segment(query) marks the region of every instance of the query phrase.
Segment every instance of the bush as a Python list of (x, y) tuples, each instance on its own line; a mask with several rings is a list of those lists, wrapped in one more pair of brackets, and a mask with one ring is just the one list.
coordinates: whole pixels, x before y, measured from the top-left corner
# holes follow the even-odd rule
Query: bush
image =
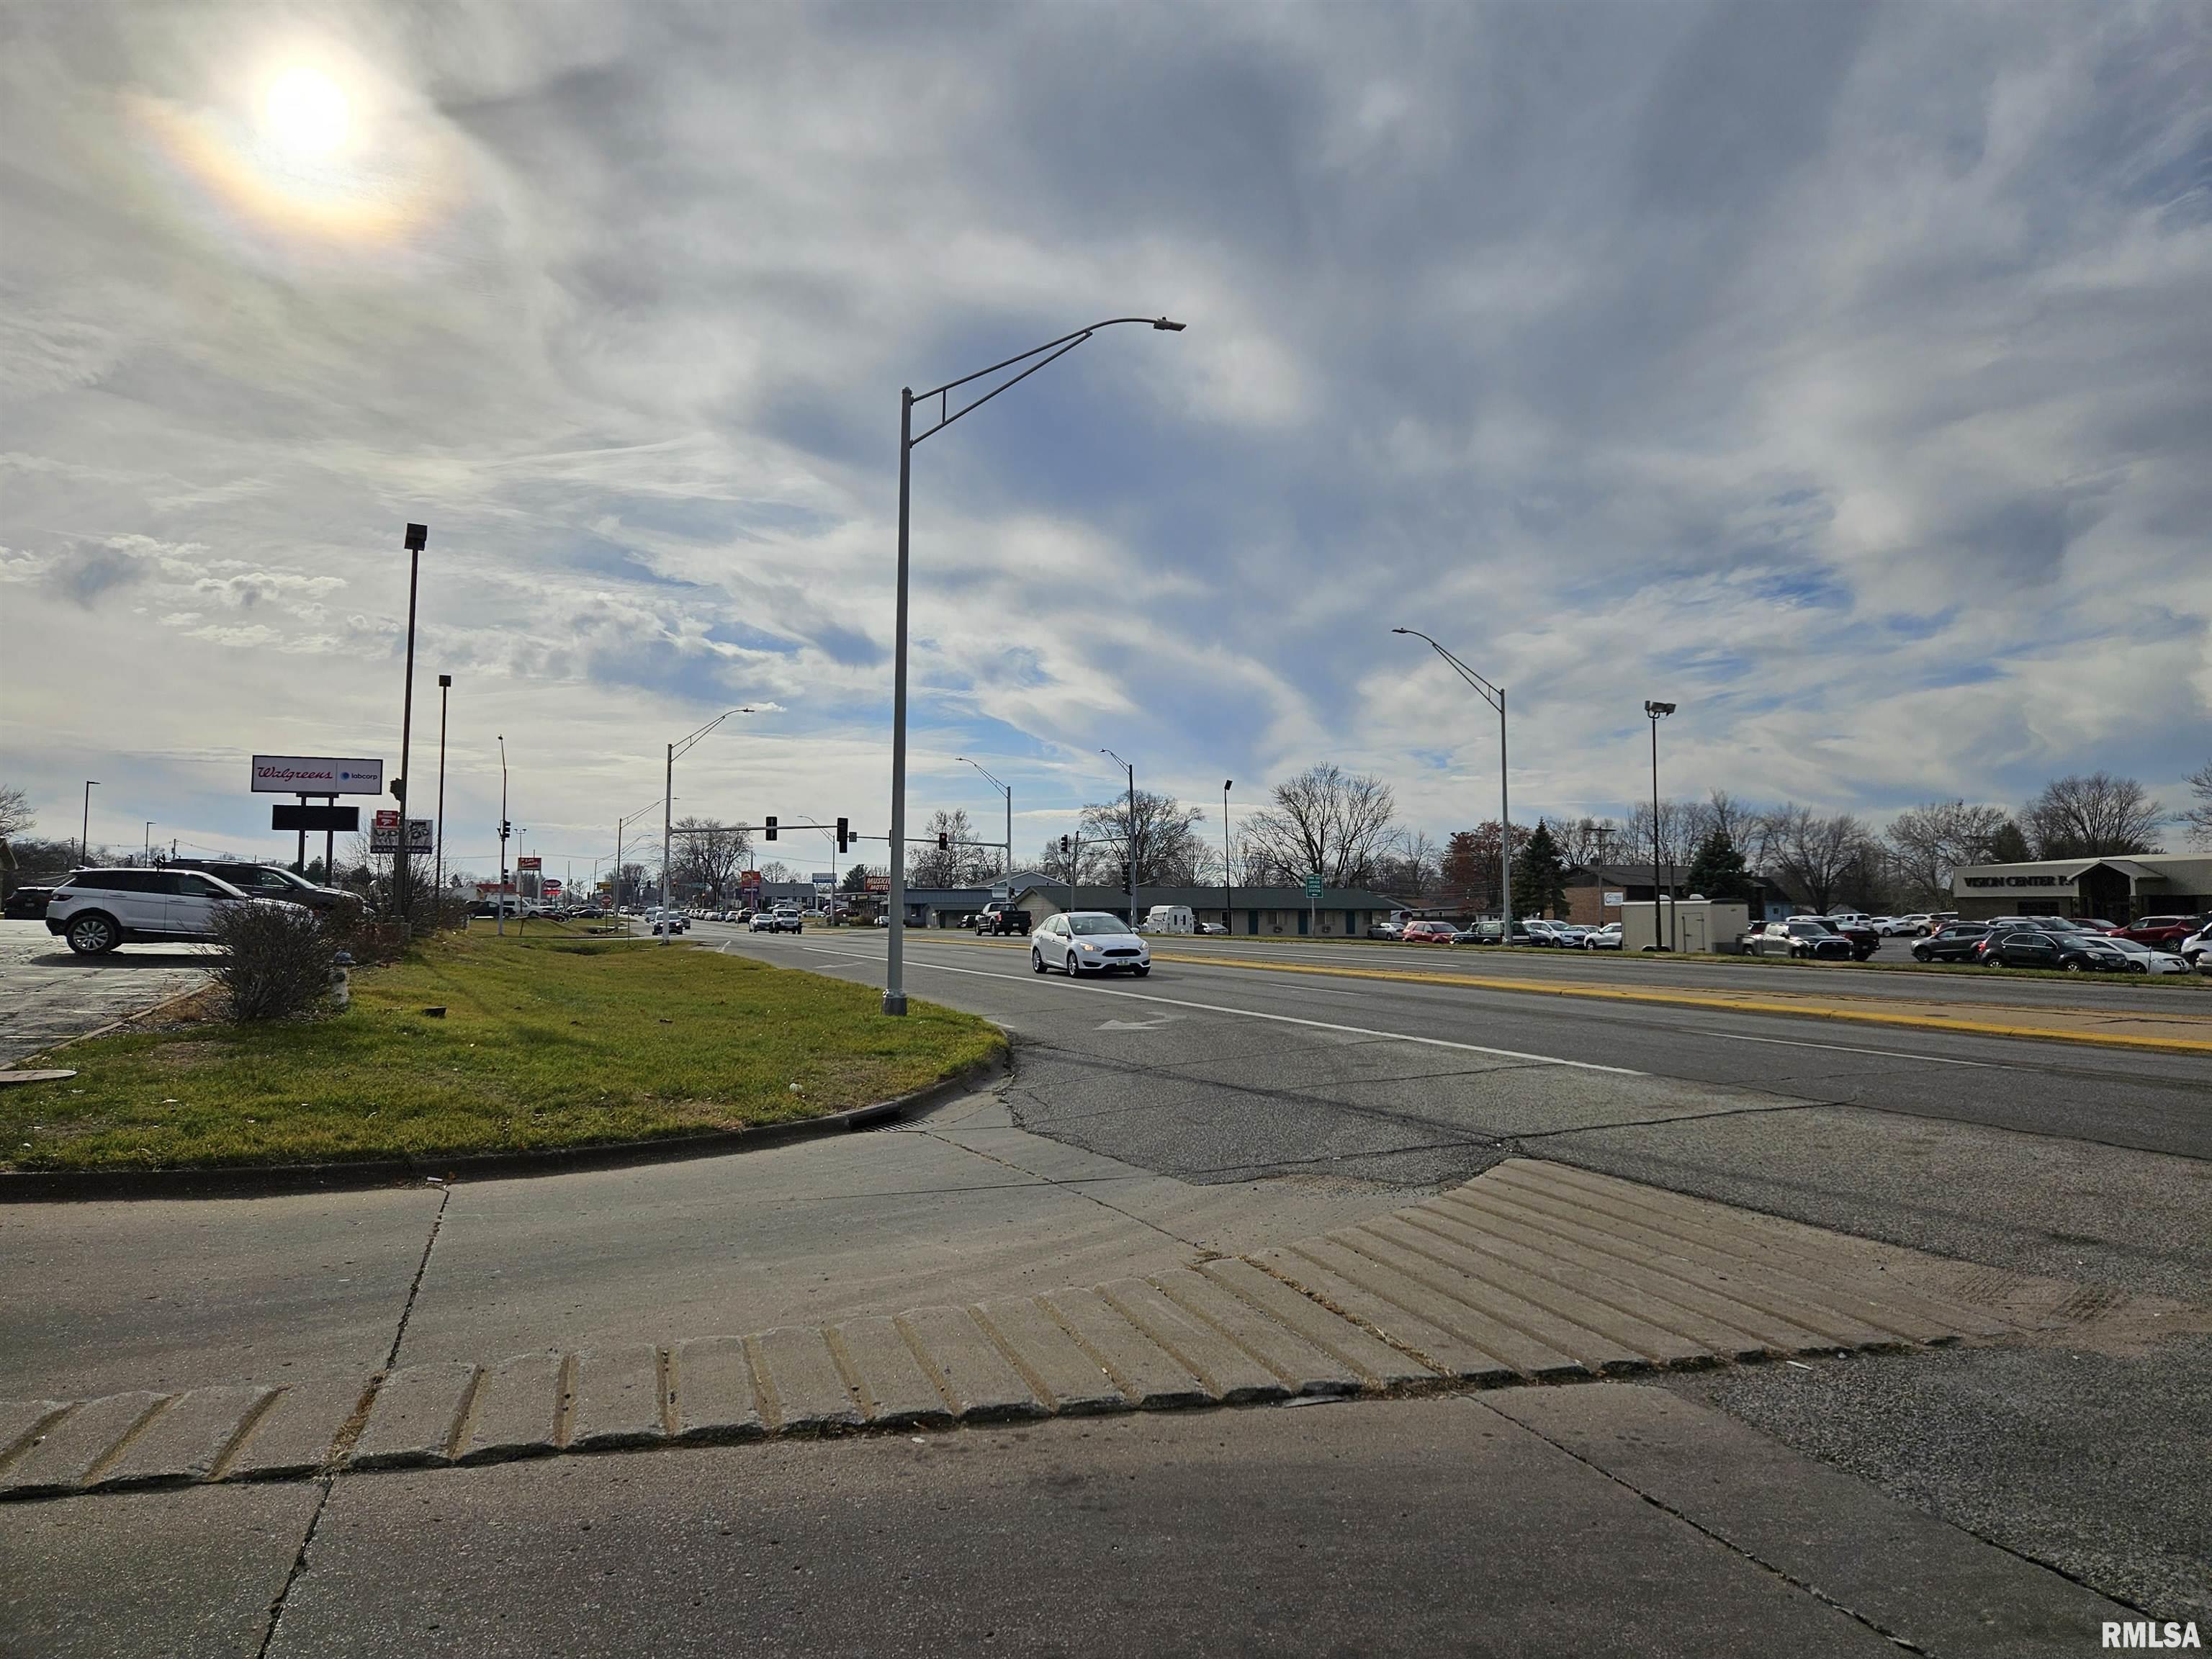
[(224, 994), (229, 1018), (240, 1022), (287, 1018), (313, 1009), (330, 991), (339, 940), (336, 932), (310, 909), (283, 903), (261, 902), (222, 905), (214, 920), (214, 940), (225, 950), (211, 973)]

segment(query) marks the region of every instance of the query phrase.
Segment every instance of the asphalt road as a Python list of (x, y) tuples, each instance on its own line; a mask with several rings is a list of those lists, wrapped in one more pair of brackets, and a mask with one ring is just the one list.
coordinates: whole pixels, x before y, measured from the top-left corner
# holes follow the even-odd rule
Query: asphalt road
[[(1328, 1176), (1419, 1188), (1458, 1182), (1514, 1153), (1551, 1158), (1992, 1266), (2196, 1299), (2212, 1279), (2212, 1240), (2201, 1219), (2212, 1189), (2212, 1059), (1710, 1010), (1579, 1001), (1468, 988), (1165, 962), (1145, 981), (1081, 982), (1030, 973), (1025, 952), (956, 935), (908, 933), (908, 991), (988, 1016), (1017, 1034), (1019, 1069), (1010, 1098), (1021, 1127), (1191, 1182)], [(761, 936), (706, 925), (693, 939), (775, 962), (880, 983), (884, 942), (872, 930)]]
[(202, 947), (172, 945), (130, 945), (99, 957), (76, 957), (39, 921), (0, 921), (0, 1066), (12, 1063), (55, 1043), (146, 1008), (200, 983), (207, 975), (208, 952)]

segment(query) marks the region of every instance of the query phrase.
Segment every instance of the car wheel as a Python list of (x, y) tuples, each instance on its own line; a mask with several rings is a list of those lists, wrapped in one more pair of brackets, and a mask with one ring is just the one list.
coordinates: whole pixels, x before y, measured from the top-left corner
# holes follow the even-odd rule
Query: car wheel
[(2062, 964), (2064, 971), (2078, 973), (2082, 970), (2083, 964), (2078, 961), (2068, 961)]
[(72, 952), (82, 955), (104, 954), (118, 947), (122, 940), (119, 927), (108, 916), (96, 912), (75, 917), (69, 925), (64, 937)]
[(1041, 975), (1046, 972), (1046, 965), (1041, 953), (1033, 948), (1031, 954), (1033, 972)]
[(2132, 963), (2130, 970), (2134, 973), (2141, 975), (2147, 975), (2148, 971), (2148, 964), (2140, 963)]

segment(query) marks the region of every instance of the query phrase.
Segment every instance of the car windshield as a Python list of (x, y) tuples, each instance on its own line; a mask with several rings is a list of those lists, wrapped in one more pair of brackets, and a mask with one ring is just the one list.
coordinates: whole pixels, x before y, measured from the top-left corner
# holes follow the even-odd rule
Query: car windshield
[(1117, 917), (1104, 914), (1078, 914), (1069, 917), (1070, 932), (1079, 936), (1092, 936), (1125, 934), (1128, 930), (1127, 924)]
[(2132, 955), (2143, 955), (2156, 954), (2153, 948), (2138, 941), (2122, 938), (2113, 938), (2105, 942), (2113, 948)]

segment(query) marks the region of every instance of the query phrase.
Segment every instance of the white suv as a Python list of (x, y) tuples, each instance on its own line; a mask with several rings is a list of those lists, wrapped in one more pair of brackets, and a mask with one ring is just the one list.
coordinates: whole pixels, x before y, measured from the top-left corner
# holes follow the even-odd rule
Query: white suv
[(156, 868), (83, 869), (72, 872), (50, 898), (45, 920), (50, 933), (63, 937), (74, 952), (90, 956), (111, 951), (125, 942), (172, 941), (204, 942), (213, 935), (216, 910), (226, 902), (261, 902), (229, 883), (197, 870)]

